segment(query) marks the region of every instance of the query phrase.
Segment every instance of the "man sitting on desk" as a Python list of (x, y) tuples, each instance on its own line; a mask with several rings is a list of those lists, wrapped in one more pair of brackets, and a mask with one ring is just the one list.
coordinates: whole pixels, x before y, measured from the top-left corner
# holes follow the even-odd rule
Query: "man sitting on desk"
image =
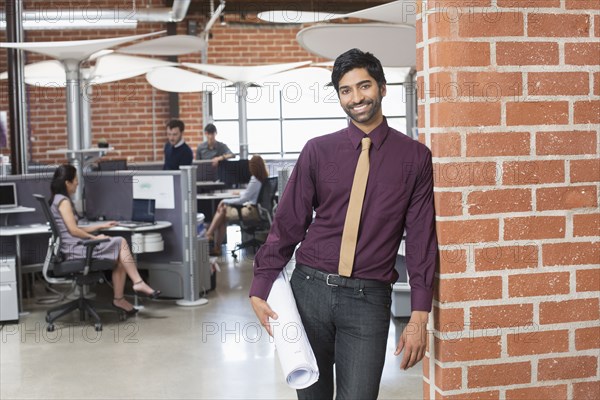
[(234, 157), (234, 155), (225, 143), (216, 141), (217, 130), (215, 125), (211, 123), (205, 126), (204, 133), (207, 139), (207, 140), (199, 145), (197, 149), (196, 156), (196, 160), (212, 160), (213, 167), (217, 167), (218, 163), (221, 161)]
[(167, 137), (168, 141), (165, 143), (164, 150), (164, 163), (163, 170), (179, 170), (180, 165), (191, 165), (193, 158), (193, 151), (185, 142), (183, 138), (183, 134), (185, 127), (184, 123), (180, 120), (174, 119), (167, 124)]

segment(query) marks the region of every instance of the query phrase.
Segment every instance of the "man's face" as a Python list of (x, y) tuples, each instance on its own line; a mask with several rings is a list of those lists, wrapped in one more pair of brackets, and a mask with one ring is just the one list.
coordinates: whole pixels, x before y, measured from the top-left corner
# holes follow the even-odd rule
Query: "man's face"
[(205, 131), (204, 133), (207, 139), (208, 144), (211, 146), (216, 142), (216, 132), (214, 133), (210, 133)]
[(348, 116), (355, 122), (358, 127), (368, 127), (374, 124), (378, 124), (382, 117), (381, 102), (386, 93), (386, 85), (379, 87), (376, 81), (371, 77), (366, 69), (362, 68), (356, 68), (346, 73), (339, 81), (339, 94), (340, 104)]
[(167, 128), (167, 138), (170, 144), (174, 146), (175, 145), (180, 141), (182, 137), (182, 133), (178, 127), (174, 127), (176, 128)]

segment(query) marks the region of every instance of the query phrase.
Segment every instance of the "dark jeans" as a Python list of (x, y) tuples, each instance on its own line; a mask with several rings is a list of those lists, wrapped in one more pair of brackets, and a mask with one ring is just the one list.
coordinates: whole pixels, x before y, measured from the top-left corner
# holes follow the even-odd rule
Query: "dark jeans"
[(336, 389), (336, 399), (358, 399), (365, 400), (377, 398), (385, 359), (385, 353), (390, 321), (391, 289), (390, 285), (379, 287), (353, 287), (330, 286), (325, 281), (315, 278), (306, 267), (296, 267), (291, 279), (291, 285), (301, 318), (317, 360), (320, 374), (318, 382), (308, 388), (296, 391), (299, 399), (332, 399), (334, 391), (333, 368), (335, 363)]

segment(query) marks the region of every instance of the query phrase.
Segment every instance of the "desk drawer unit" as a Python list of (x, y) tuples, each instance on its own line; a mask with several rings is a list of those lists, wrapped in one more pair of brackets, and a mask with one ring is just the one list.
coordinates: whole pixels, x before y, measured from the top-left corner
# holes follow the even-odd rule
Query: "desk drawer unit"
[(7, 258), (0, 258), (0, 321), (14, 321), (18, 320), (18, 294), (16, 278), (16, 264), (14, 256)]
[(12, 282), (16, 282), (16, 270), (15, 272), (16, 266), (15, 259), (12, 257), (8, 258), (0, 258), (0, 283)]

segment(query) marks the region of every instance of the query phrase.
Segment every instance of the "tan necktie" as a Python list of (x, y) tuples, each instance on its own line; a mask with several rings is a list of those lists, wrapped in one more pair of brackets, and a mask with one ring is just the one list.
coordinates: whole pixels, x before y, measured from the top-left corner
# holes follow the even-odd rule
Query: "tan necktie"
[(371, 139), (367, 137), (361, 140), (362, 148), (356, 168), (351, 191), (342, 237), (340, 252), (340, 257), (338, 271), (339, 275), (349, 277), (351, 276), (352, 272), (362, 208), (369, 172), (369, 149), (371, 145)]

